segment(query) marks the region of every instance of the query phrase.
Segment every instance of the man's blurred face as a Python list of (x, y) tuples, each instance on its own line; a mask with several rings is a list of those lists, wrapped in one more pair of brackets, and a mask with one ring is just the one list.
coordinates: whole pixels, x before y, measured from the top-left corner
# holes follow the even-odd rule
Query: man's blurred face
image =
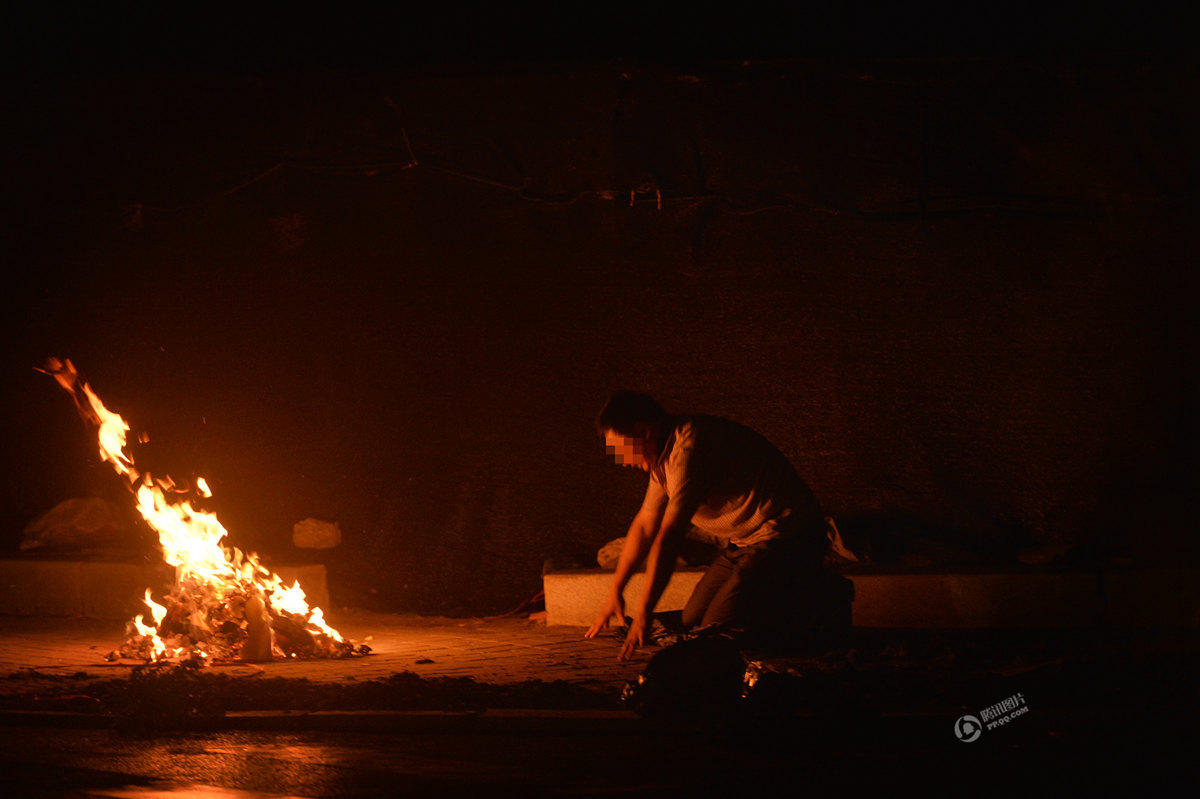
[(606, 451), (612, 456), (618, 465), (635, 467), (646, 472), (650, 471), (653, 453), (648, 435), (633, 437), (627, 437), (608, 429), (605, 434)]

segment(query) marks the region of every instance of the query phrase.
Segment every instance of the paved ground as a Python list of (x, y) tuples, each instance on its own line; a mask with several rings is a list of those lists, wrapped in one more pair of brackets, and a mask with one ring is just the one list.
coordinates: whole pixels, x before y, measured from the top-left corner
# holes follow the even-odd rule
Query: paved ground
[(1178, 745), (1173, 753), (1161, 750), (1162, 732), (1116, 738), (1000, 735), (966, 744), (956, 741), (947, 724), (936, 736), (900, 728), (882, 736), (875, 729), (831, 736), (820, 730), (719, 730), (699, 736), (649, 730), (611, 734), (415, 734), (236, 732), (130, 737), (107, 730), (0, 728), (0, 791), (12, 797), (104, 797), (126, 799), (285, 799), (289, 797), (413, 797), (664, 796), (775, 796), (788, 793), (845, 796), (891, 796), (910, 788), (915, 795), (969, 792), (986, 796), (1176, 796), (1194, 791), (1193, 751)]
[[(136, 718), (151, 717), (173, 702), (189, 703), (173, 709), (182, 714), (268, 709), (337, 710), (499, 708), (616, 708), (624, 684), (641, 674), (658, 647), (646, 647), (629, 663), (616, 660), (621, 640), (614, 634), (587, 641), (580, 627), (548, 627), (527, 618), (451, 619), (343, 611), (330, 620), (350, 640), (371, 645), (371, 655), (346, 659), (217, 664), (203, 670), (203, 682), (191, 682), (186, 675), (150, 682), (129, 680), (139, 662), (104, 660), (123, 641), (122, 623), (75, 618), (0, 617), (0, 706), (9, 710), (115, 711)], [(1052, 631), (914, 631), (855, 629), (849, 640), (802, 657), (767, 657), (743, 651), (734, 681), (749, 667), (766, 669), (752, 690), (758, 703), (843, 716), (851, 712), (959, 715), (1019, 695), (1042, 716), (1056, 709), (1084, 718), (1097, 709), (1197, 710), (1200, 638), (1186, 630), (1173, 633), (1090, 628)], [(686, 671), (648, 681), (656, 689), (687, 685), (705, 663), (732, 669), (721, 653), (705, 649)], [(695, 679), (728, 681), (715, 672)], [(696, 695), (710, 699), (710, 688)]]
[[(618, 692), (626, 681), (641, 672), (654, 649), (650, 647), (625, 664), (616, 660), (619, 643), (614, 637), (585, 640), (579, 628), (549, 627), (521, 616), (495, 619), (456, 619), (344, 611), (330, 616), (330, 622), (349, 639), (372, 646), (372, 655), (345, 660), (288, 661), (259, 664), (216, 665), (210, 670), (218, 675), (302, 678), (323, 683), (381, 679), (406, 670), (422, 677), (469, 677), (487, 683), (512, 683), (533, 680), (561, 680), (606, 692)], [(123, 623), (90, 619), (0, 616), (0, 678), (12, 679), (33, 670), (41, 674), (59, 676), (115, 677), (128, 673), (137, 662), (127, 660), (109, 664), (104, 657), (123, 641)]]

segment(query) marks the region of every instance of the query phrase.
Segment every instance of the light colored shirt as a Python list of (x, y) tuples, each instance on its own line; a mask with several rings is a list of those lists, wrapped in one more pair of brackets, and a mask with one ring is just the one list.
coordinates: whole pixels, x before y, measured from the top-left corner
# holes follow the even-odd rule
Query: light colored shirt
[(809, 534), (822, 534), (824, 523), (820, 507), (808, 486), (801, 480), (785, 456), (762, 435), (738, 423), (713, 415), (674, 416), (666, 427), (667, 435), (651, 474), (644, 503), (649, 510), (674, 509), (682, 518), (690, 519), (693, 529), (690, 535), (719, 544), (730, 542), (742, 546)]

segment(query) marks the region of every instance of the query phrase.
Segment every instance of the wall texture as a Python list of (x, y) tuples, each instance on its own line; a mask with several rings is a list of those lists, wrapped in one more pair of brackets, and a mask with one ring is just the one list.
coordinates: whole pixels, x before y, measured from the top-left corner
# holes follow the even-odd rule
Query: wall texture
[(1195, 64), (1161, 60), (1076, 63), (974, 61), (718, 64), (694, 72), (623, 64), (529, 71), (143, 78), (8, 85), (9, 262), (18, 274), (7, 292), (5, 534), (12, 547), (24, 522), (58, 500), (83, 493), (121, 494), (62, 394), (32, 367), (52, 353), (73, 358), (110, 406), (152, 437), (135, 455), (149, 469), (207, 476), (234, 542), (282, 562), (304, 557), (290, 546), (290, 524), (308, 515), (340, 522), (346, 543), (329, 555), (333, 601), (426, 612), (500, 613), (537, 591), (543, 558), (583, 557), (625, 529), (645, 479), (606, 463), (591, 420), (612, 388), (648, 389), (671, 408), (725, 414), (764, 431), (792, 460), (833, 515), (901, 518), (997, 556), (1037, 541), (1127, 546), (1142, 560), (1193, 556), (1194, 266)]

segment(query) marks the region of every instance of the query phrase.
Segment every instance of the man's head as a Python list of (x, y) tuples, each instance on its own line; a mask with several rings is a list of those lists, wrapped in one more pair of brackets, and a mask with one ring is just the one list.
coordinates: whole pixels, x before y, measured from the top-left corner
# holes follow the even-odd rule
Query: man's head
[(668, 414), (651, 396), (631, 391), (618, 391), (611, 396), (598, 415), (596, 424), (598, 432), (605, 438), (606, 449), (618, 465), (629, 466), (649, 471), (657, 459), (662, 438), (661, 431)]

